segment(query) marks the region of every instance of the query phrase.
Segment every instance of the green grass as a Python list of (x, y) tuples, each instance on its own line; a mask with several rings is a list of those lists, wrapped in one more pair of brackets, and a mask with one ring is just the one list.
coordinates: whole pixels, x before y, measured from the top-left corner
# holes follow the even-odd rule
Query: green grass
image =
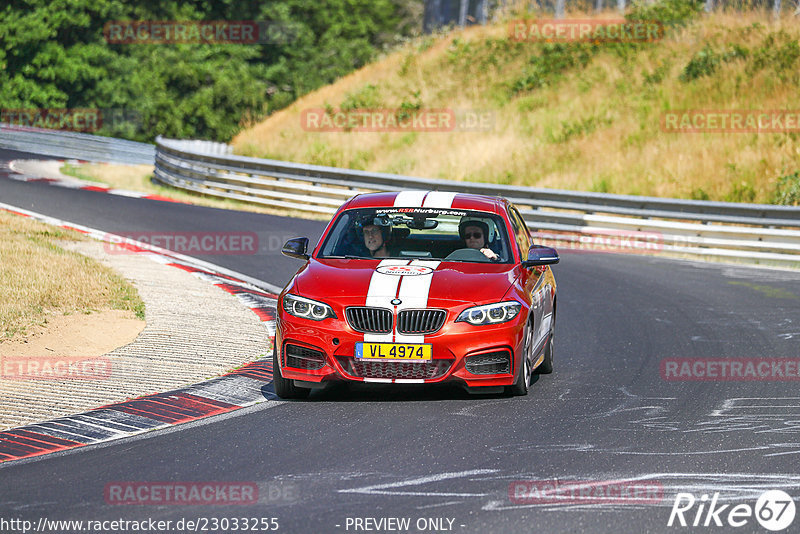
[(83, 180), (99, 183), (105, 183), (97, 177), (83, 172), (80, 165), (77, 166), (69, 163), (64, 163), (60, 170), (63, 174), (77, 178)]

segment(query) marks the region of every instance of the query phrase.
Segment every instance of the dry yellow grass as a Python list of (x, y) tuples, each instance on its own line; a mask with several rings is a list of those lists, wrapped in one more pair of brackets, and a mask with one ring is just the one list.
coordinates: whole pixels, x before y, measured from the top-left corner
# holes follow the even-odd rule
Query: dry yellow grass
[[(432, 41), (420, 40), (302, 99), (236, 136), (232, 142), (238, 154), (417, 176), (629, 194), (771, 203), (778, 178), (800, 169), (800, 151), (796, 134), (752, 133), (668, 133), (661, 130), (660, 117), (668, 109), (800, 109), (796, 86), (797, 66), (783, 77), (770, 67), (748, 72), (746, 60), (723, 61), (715, 73), (687, 82), (679, 79), (684, 68), (707, 44), (721, 54), (737, 44), (756, 52), (771, 34), (787, 42), (800, 40), (800, 27), (792, 18), (776, 21), (760, 13), (701, 15), (695, 22), (662, 40), (623, 57), (605, 49), (593, 55), (585, 68), (570, 68), (554, 83), (515, 93), (507, 88), (528, 66), (526, 54), (510, 53), (506, 24), (469, 28)], [(493, 110), (496, 123), (489, 131), (390, 133), (305, 131), (301, 125), (301, 111), (311, 108), (339, 108), (347, 102), (369, 102), (375, 107), (398, 108), (405, 102), (432, 108)]]
[(59, 247), (59, 242), (86, 239), (81, 233), (63, 229), (0, 211), (0, 321), (0, 344), (13, 337), (24, 335), (30, 328), (45, 325), (50, 314), (65, 315), (112, 309), (130, 311), (144, 319), (144, 305), (133, 286), (109, 268), (89, 258)]
[(62, 173), (82, 179), (101, 183), (110, 187), (159, 195), (192, 204), (223, 209), (245, 211), (318, 220), (327, 220), (330, 218), (312, 213), (265, 207), (258, 204), (252, 204), (232, 199), (216, 198), (157, 184), (152, 182), (153, 166), (145, 165), (135, 165), (88, 163), (75, 165), (66, 163), (61, 169)]

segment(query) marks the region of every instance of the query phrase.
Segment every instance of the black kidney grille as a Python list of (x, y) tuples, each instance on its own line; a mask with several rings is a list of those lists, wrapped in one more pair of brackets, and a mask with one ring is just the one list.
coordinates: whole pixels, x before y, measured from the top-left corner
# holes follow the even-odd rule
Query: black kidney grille
[(398, 315), (398, 332), (404, 334), (429, 334), (437, 331), (443, 326), (446, 316), (445, 310), (427, 309), (420, 309), (418, 310), (403, 310)]
[(356, 331), (364, 333), (390, 333), (392, 330), (392, 312), (386, 308), (366, 307), (350, 307), (346, 309), (346, 315), (349, 325)]

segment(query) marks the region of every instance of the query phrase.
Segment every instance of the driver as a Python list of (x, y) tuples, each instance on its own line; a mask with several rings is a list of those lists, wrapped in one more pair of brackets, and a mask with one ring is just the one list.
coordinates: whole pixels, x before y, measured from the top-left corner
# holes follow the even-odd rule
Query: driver
[(478, 250), (488, 258), (494, 261), (499, 260), (499, 256), (488, 247), (488, 237), (489, 233), (487, 223), (480, 221), (472, 219), (462, 221), (459, 225), (459, 232), (460, 236), (465, 242), (467, 248)]

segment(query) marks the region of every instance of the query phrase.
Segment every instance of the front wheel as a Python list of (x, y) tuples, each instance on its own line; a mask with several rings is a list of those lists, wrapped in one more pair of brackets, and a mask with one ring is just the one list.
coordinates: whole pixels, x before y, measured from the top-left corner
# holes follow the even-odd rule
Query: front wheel
[(541, 364), (537, 368), (534, 372), (537, 374), (551, 374), (553, 371), (553, 360), (554, 344), (553, 331), (551, 331), (548, 342), (545, 349), (544, 354), (544, 358)]
[(527, 395), (529, 386), (531, 379), (531, 369), (530, 354), (532, 343), (533, 329), (530, 323), (526, 327), (525, 342), (523, 347), (522, 360), (522, 367), (516, 381), (512, 386), (508, 387), (508, 393), (515, 396), (523, 396)]
[(273, 346), (273, 381), (275, 393), (282, 399), (302, 399), (307, 398), (310, 393), (310, 389), (296, 386), (292, 380), (283, 378), (280, 371), (280, 367), (278, 363), (276, 346)]

